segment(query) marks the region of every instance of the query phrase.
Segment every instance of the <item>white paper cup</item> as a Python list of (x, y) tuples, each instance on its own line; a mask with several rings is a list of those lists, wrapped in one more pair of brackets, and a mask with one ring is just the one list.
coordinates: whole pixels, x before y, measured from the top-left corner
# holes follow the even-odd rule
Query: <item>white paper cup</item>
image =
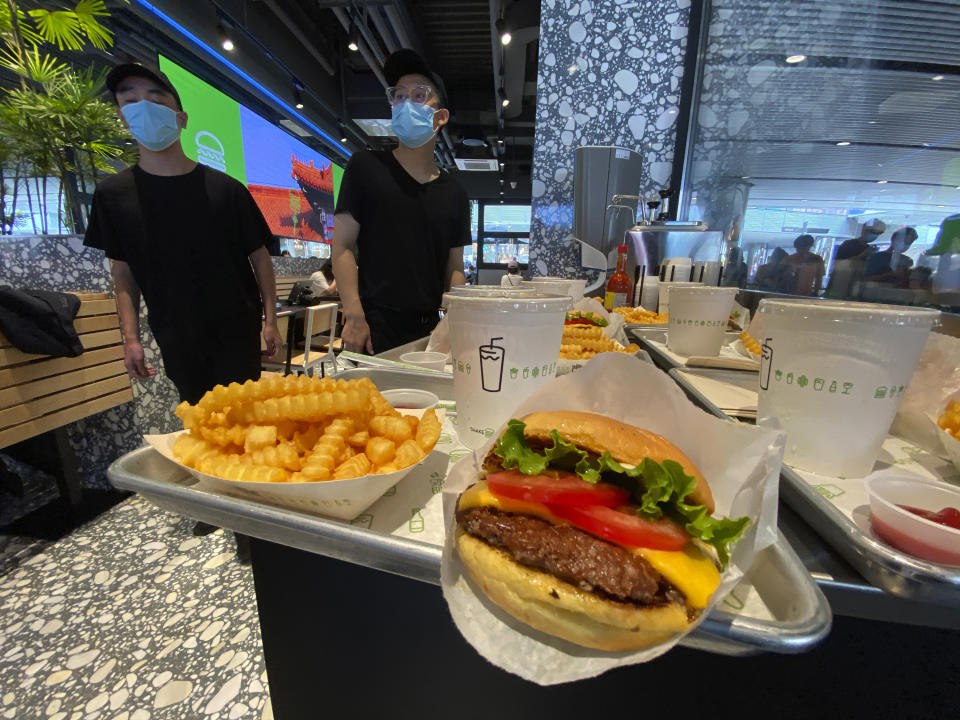
[(758, 309), (763, 318), (762, 350), (757, 424), (787, 431), (785, 463), (808, 471), (834, 477), (862, 477), (870, 473), (915, 369), (932, 326), (938, 322), (939, 314), (936, 310), (864, 303), (799, 300), (762, 300)]
[[(535, 276), (522, 284), (526, 287), (536, 287), (540, 284), (546, 283), (551, 284), (550, 289), (544, 288), (540, 290), (549, 294), (555, 294), (568, 295), (575, 301), (583, 297), (585, 291), (586, 283), (586, 279), (570, 278), (566, 278), (551, 276)], [(562, 287), (556, 283), (563, 283), (566, 287)]]
[(693, 286), (703, 285), (699, 282), (666, 282), (662, 281), (658, 283), (658, 312), (662, 314), (668, 313), (669, 299), (668, 292), (670, 287)]
[(724, 334), (731, 309), (738, 289), (707, 286), (687, 286), (672, 286), (668, 292), (670, 308), (667, 337), (667, 344), (675, 353), (686, 356), (711, 357), (718, 356), (724, 339)]
[(428, 369), (443, 371), (445, 367), (447, 355), (445, 353), (420, 351), (404, 353), (400, 357), (400, 361), (404, 363), (414, 365)]
[(439, 398), (436, 394), (426, 390), (411, 388), (396, 388), (381, 391), (381, 395), (395, 408), (410, 409), (423, 409), (435, 407), (439, 403)]
[(572, 306), (569, 296), (512, 296), (506, 289), (501, 297), (447, 294), (443, 298), (449, 316), (458, 434), (461, 442), (472, 450), (481, 447), (509, 417), (514, 408), (541, 385), (555, 375), (566, 311)]

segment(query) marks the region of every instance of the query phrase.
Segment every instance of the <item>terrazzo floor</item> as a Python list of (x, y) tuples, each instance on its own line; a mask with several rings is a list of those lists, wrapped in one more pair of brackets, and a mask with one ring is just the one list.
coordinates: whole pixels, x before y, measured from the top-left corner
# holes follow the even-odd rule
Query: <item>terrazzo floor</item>
[(233, 536), (218, 530), (202, 538), (192, 536), (193, 520), (159, 510), (136, 496), (124, 501), (57, 542), (38, 547), (27, 540), (6, 539), (7, 556), (17, 558), (0, 571), (0, 718), (59, 720), (165, 720), (191, 718), (209, 720), (272, 719), (251, 570), (236, 561)]

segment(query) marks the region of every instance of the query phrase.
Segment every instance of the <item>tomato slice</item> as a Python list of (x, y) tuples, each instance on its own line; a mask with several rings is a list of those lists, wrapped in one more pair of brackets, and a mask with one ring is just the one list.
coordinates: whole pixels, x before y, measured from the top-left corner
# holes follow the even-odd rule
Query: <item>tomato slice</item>
[(565, 320), (565, 325), (598, 325), (595, 321), (588, 318), (579, 317)]
[(588, 505), (616, 507), (628, 503), (629, 495), (627, 490), (608, 483), (591, 484), (572, 473), (556, 471), (538, 475), (526, 475), (516, 470), (510, 470), (488, 475), (486, 479), (491, 492), (499, 496), (513, 499), (566, 506)]
[(575, 526), (600, 537), (622, 545), (660, 550), (676, 551), (684, 548), (690, 538), (684, 529), (668, 519), (664, 518), (654, 521), (616, 510), (611, 507), (597, 506), (576, 507), (555, 505), (549, 505), (551, 512)]

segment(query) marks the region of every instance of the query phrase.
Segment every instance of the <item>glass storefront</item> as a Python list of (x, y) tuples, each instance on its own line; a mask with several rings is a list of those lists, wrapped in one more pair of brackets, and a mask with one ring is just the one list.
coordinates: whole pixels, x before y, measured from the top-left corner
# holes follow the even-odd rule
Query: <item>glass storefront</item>
[(724, 234), (725, 275), (743, 287), (796, 294), (960, 308), (960, 133), (955, 125), (960, 107), (960, 77), (954, 68), (960, 4), (950, 1), (840, 0), (827, 4), (810, 0), (713, 0), (701, 60), (701, 81), (695, 92), (684, 186), (681, 195), (681, 218), (703, 220)]

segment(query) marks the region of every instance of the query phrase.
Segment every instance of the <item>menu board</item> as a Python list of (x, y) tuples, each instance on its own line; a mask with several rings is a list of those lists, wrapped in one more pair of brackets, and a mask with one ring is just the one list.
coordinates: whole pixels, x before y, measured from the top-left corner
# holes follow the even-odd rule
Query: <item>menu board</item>
[(846, 209), (751, 207), (745, 215), (743, 231), (801, 234), (842, 235), (846, 222)]

